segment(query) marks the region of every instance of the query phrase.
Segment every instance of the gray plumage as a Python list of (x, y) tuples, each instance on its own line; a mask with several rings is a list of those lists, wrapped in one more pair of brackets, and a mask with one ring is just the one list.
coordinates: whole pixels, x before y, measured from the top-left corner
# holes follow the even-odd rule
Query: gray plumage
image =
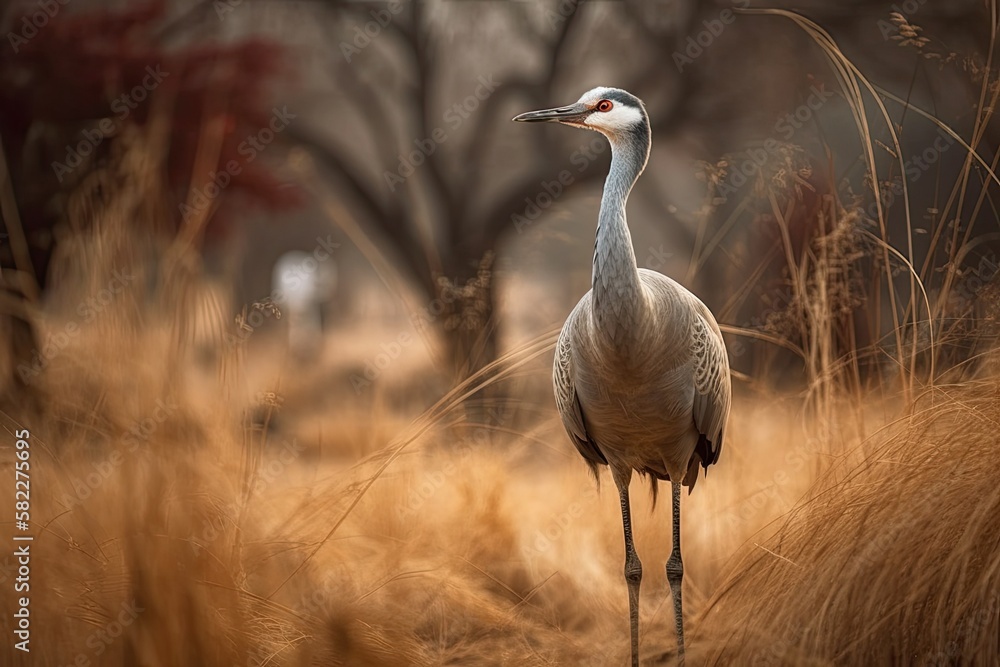
[(623, 90), (599, 87), (583, 95), (573, 106), (522, 114), (515, 121), (554, 121), (602, 132), (612, 144), (612, 160), (601, 203), (594, 256), (592, 288), (569, 314), (557, 343), (553, 373), (556, 403), (567, 433), (596, 476), (600, 465), (608, 465), (620, 493), (626, 546), (626, 577), (629, 587), (633, 666), (638, 664), (638, 592), (642, 568), (632, 542), (628, 489), (633, 470), (651, 477), (654, 499), (658, 480), (669, 480), (672, 485), (674, 549), (666, 567), (674, 600), (679, 656), (683, 661), (683, 633), (681, 599), (682, 564), (679, 541), (680, 484), (694, 488), (699, 471), (718, 461), (731, 403), (731, 388), (727, 353), (717, 322), (708, 308), (686, 288), (662, 274), (637, 267), (624, 209), (628, 194), (647, 163), (651, 142), (648, 118), (641, 100)]
[(585, 295), (567, 319), (557, 343), (553, 374), (557, 407), (568, 434), (596, 475), (598, 464), (608, 465), (620, 475), (631, 469), (651, 476), (656, 480), (679, 480), (688, 486), (695, 486), (699, 464), (706, 467), (717, 462), (722, 446), (723, 427), (730, 405), (728, 363), (720, 332), (713, 316), (700, 301), (671, 279), (649, 270), (638, 270), (637, 277), (647, 303), (639, 306), (616, 295), (625, 304), (618, 312), (604, 307), (595, 290)]

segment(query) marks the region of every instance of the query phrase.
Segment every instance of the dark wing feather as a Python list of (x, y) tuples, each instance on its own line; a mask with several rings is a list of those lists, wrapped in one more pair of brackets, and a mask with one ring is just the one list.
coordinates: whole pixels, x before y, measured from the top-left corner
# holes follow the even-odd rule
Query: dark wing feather
[(553, 368), (553, 378), (554, 390), (557, 407), (566, 430), (576, 448), (595, 472), (597, 464), (607, 465), (608, 461), (599, 448), (588, 435), (582, 410), (575, 388), (572, 376), (569, 325), (562, 330), (556, 346)]
[(695, 380), (695, 393), (693, 405), (693, 414), (695, 426), (701, 435), (697, 448), (698, 453), (705, 468), (717, 462), (723, 445), (724, 433), (731, 406), (731, 384), (728, 359), (721, 332), (712, 314), (701, 302), (697, 301), (699, 313), (694, 322), (691, 351), (694, 360)]

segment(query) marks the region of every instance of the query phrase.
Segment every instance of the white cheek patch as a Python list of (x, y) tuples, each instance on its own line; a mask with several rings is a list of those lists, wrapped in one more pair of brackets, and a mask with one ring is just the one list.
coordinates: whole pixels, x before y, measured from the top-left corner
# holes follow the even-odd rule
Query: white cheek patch
[(642, 113), (634, 107), (625, 105), (616, 102), (611, 111), (607, 112), (594, 111), (584, 120), (585, 124), (596, 129), (600, 129), (615, 133), (621, 132), (642, 123)]

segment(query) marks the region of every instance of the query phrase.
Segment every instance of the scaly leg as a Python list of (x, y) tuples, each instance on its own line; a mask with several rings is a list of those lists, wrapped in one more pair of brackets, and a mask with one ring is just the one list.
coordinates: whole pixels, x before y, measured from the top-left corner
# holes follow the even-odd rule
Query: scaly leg
[(631, 649), (631, 663), (633, 667), (638, 667), (639, 663), (638, 643), (639, 607), (639, 592), (642, 573), (641, 563), (636, 552), (633, 541), (629, 497), (629, 485), (632, 472), (630, 468), (625, 475), (613, 474), (619, 492), (623, 521), (625, 548), (625, 564), (624, 573), (628, 587), (630, 619)]
[(674, 614), (678, 653), (678, 664), (684, 665), (684, 636), (682, 606), (682, 595), (683, 565), (680, 544), (680, 508), (681, 486), (680, 482), (671, 481), (672, 503), (672, 538), (673, 543), (671, 555), (666, 565), (666, 572), (674, 604)]

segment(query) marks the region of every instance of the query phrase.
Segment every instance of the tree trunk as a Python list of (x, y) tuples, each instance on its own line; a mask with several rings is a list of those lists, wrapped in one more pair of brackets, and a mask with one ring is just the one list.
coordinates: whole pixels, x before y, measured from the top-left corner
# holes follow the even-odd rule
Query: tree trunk
[(497, 324), (494, 318), (495, 292), (492, 269), (494, 258), (492, 250), (483, 254), (473, 275), (468, 276), (469, 268), (452, 274), (455, 278), (443, 276), (436, 277), (436, 308), (440, 310), (440, 320), (447, 347), (447, 359), (455, 382), (460, 382), (474, 375), (497, 358)]

